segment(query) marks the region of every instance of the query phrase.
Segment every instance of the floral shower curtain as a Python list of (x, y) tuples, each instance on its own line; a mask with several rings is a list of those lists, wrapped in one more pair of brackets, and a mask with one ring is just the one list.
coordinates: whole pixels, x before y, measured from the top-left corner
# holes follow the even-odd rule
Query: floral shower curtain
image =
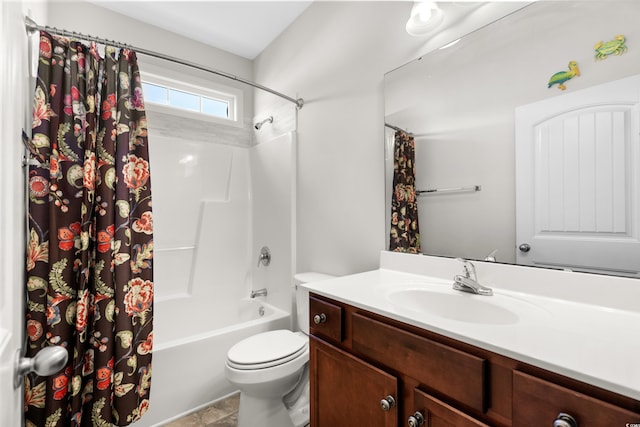
[(421, 253), (418, 219), (418, 211), (415, 184), (415, 145), (413, 137), (402, 131), (396, 131), (394, 146), (394, 165), (393, 186), (391, 210), (390, 251), (413, 253)]
[(127, 425), (139, 419), (148, 408), (151, 373), (153, 302), (153, 228), (146, 120), (137, 60), (134, 51), (105, 47), (105, 58), (100, 57), (96, 47), (41, 32), (38, 76), (34, 100), (32, 138), (26, 141), (33, 164), (29, 169), (29, 233), (27, 253), (27, 322), (28, 356), (49, 345), (59, 345), (68, 349), (69, 361), (65, 369), (47, 378), (30, 374), (25, 377), (25, 426), (95, 426)]

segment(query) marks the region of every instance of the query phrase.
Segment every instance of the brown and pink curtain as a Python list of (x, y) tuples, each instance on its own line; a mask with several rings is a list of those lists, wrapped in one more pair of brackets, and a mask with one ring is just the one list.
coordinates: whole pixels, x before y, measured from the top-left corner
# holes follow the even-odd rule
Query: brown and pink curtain
[(33, 356), (42, 348), (53, 345), (62, 346), (68, 350), (69, 362), (62, 371), (45, 378), (30, 373), (25, 379), (25, 422), (27, 427), (92, 426), (128, 425), (140, 418), (148, 408), (152, 367), (151, 362), (153, 335), (153, 224), (146, 120), (137, 60), (135, 52), (106, 47), (104, 57), (100, 56), (96, 47), (41, 32), (38, 79), (35, 90), (32, 135), (26, 142), (31, 156), (29, 171), (29, 233), (27, 253), (27, 356)]
[(402, 131), (396, 131), (394, 145), (394, 167), (392, 199), (391, 208), (390, 251), (413, 253), (421, 253), (417, 202), (415, 184), (415, 143), (413, 137)]

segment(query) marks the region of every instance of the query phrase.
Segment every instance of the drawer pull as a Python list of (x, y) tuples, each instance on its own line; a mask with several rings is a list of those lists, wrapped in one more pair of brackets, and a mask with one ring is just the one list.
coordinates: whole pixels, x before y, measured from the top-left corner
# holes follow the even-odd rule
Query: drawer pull
[(391, 410), (391, 408), (395, 407), (396, 405), (396, 401), (394, 397), (390, 395), (388, 395), (388, 396), (380, 401), (380, 406), (383, 411), (387, 412)]
[(326, 315), (323, 313), (319, 314), (316, 314), (313, 318), (314, 323), (317, 324), (325, 323), (327, 319)]
[(559, 413), (556, 419), (553, 424), (553, 427), (578, 427), (578, 422), (571, 415), (564, 413)]
[(408, 426), (411, 427), (418, 427), (423, 425), (425, 421), (424, 417), (420, 412), (416, 411), (413, 415), (408, 417)]

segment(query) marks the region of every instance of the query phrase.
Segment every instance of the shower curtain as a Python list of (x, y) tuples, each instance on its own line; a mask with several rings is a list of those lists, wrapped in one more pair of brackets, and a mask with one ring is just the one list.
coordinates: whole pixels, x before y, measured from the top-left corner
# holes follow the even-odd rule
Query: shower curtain
[(33, 357), (41, 348), (51, 345), (62, 346), (68, 350), (69, 361), (62, 371), (45, 378), (30, 373), (25, 379), (25, 426), (95, 426), (127, 425), (139, 419), (148, 408), (151, 373), (153, 302), (153, 226), (146, 121), (136, 53), (125, 49), (116, 54), (116, 48), (106, 47), (103, 59), (96, 47), (41, 32), (38, 76), (35, 91), (31, 140), (24, 138), (30, 153), (29, 182), (29, 234), (27, 247), (27, 356)]
[(415, 145), (413, 137), (402, 131), (396, 131), (394, 141), (394, 170), (392, 190), (390, 241), (390, 251), (413, 253), (421, 253), (418, 219), (418, 211), (415, 184)]

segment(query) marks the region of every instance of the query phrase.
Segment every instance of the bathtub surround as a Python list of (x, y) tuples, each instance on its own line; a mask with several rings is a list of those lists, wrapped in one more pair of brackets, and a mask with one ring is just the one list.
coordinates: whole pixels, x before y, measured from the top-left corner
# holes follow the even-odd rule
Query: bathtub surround
[[(233, 145), (193, 130), (188, 130), (182, 138), (158, 132), (153, 125), (159, 118), (150, 110), (149, 118), (154, 144), (149, 155), (158, 169), (169, 172), (157, 176), (154, 185), (156, 215), (157, 269), (157, 297), (155, 323), (154, 392), (151, 409), (138, 425), (144, 427), (180, 416), (234, 391), (233, 387), (224, 379), (224, 361), (227, 350), (238, 341), (251, 335), (273, 329), (291, 328), (290, 258), (291, 178), (294, 135), (290, 133), (254, 146)], [(257, 267), (257, 259), (261, 246), (269, 245), (273, 257), (270, 265)], [(268, 288), (268, 296), (249, 299), (251, 289)], [(259, 315), (262, 306), (265, 315)]]
[(152, 369), (151, 360), (153, 341), (153, 220), (151, 206), (151, 188), (146, 119), (135, 51), (123, 50), (117, 58), (115, 48), (106, 46), (103, 60), (95, 48), (41, 32), (38, 77), (35, 90), (32, 137), (26, 142), (29, 150), (29, 238), (27, 244), (27, 304), (26, 322), (28, 338), (27, 357), (33, 357), (40, 350), (51, 345), (60, 345), (68, 350), (66, 369), (49, 378), (30, 373), (25, 379), (26, 421), (37, 425), (86, 425), (100, 423), (128, 425), (143, 416), (148, 408)]
[[(251, 264), (253, 289), (268, 288), (268, 301), (276, 306), (289, 312), (293, 312), (292, 278), (294, 273), (296, 208), (296, 173), (297, 133), (288, 132), (263, 141), (250, 149), (250, 160), (252, 200), (252, 235)], [(257, 265), (257, 257), (263, 246), (268, 246), (271, 254), (270, 266)], [(274, 126), (284, 126), (276, 121), (277, 116), (274, 116), (274, 123), (265, 126), (256, 134), (267, 133)], [(287, 111), (291, 112), (296, 108), (289, 105)]]

